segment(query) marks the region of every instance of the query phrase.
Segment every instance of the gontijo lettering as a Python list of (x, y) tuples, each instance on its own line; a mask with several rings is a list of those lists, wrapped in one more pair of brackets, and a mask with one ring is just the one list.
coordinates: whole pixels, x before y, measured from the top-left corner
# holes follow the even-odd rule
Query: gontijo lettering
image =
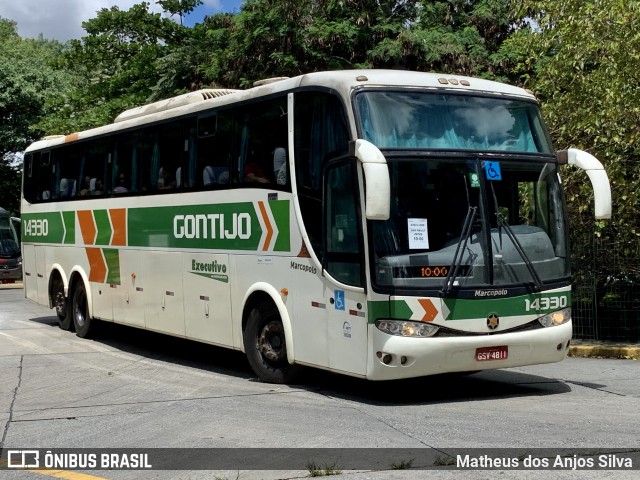
[(233, 239), (237, 238), (244, 239), (249, 239), (251, 236), (251, 217), (249, 213), (232, 213), (230, 222), (228, 214), (226, 223), (225, 220), (225, 214), (220, 213), (210, 214), (182, 215), (175, 215), (173, 221), (173, 233), (175, 238), (200, 239)]

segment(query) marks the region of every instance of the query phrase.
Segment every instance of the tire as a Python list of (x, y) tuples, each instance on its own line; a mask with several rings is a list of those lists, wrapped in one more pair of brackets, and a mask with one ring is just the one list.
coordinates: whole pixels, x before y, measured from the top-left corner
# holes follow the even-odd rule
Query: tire
[(54, 282), (52, 289), (52, 302), (56, 311), (59, 327), (64, 330), (72, 330), (74, 326), (73, 319), (68, 299), (65, 295), (62, 281), (58, 278)]
[(90, 317), (89, 312), (86, 292), (86, 288), (83, 282), (79, 281), (76, 286), (73, 293), (72, 308), (72, 316), (77, 336), (84, 338), (88, 338), (92, 333), (95, 328), (95, 321)]
[(254, 307), (249, 316), (245, 328), (243, 341), (246, 355), (252, 369), (261, 381), (268, 383), (284, 384), (293, 381), (302, 370), (301, 366), (288, 364), (284, 328), (277, 309), (271, 301), (260, 303)]

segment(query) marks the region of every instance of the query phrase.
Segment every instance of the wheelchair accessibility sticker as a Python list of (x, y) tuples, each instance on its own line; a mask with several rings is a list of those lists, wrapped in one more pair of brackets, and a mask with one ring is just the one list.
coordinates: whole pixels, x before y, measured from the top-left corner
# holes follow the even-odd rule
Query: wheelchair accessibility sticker
[(485, 161), (484, 164), (485, 173), (487, 180), (494, 181), (498, 181), (502, 180), (501, 171), (499, 162)]
[(335, 309), (344, 311), (345, 309), (345, 292), (341, 290), (335, 290)]

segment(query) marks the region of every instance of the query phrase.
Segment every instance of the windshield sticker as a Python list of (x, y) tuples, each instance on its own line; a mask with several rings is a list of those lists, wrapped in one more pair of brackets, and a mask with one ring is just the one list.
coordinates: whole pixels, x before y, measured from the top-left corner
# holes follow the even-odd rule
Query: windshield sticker
[(409, 248), (411, 249), (429, 249), (427, 219), (413, 218), (408, 218)]
[(475, 188), (480, 188), (480, 183), (478, 174), (474, 172), (469, 172), (470, 187)]
[(484, 163), (484, 167), (487, 180), (494, 181), (501, 181), (502, 179), (501, 175), (501, 171), (499, 162), (485, 161)]

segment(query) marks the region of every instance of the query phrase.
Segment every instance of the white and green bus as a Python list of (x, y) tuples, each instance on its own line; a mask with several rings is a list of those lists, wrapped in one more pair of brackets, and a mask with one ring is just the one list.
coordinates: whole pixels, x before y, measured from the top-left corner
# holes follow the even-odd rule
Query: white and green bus
[(557, 362), (565, 357), (572, 337), (570, 269), (565, 207), (558, 165), (569, 163), (585, 169), (594, 185), (595, 217), (607, 218), (611, 213), (610, 186), (602, 165), (588, 153), (572, 149), (555, 153), (543, 124), (535, 97), (524, 89), (475, 78), (402, 71), (362, 70), (316, 73), (267, 81), (247, 90), (203, 90), (125, 111), (111, 124), (71, 135), (46, 137), (26, 150), (22, 207), (25, 297), (56, 310), (60, 326), (86, 338), (98, 321), (114, 322), (243, 351), (257, 376), (267, 382), (291, 382), (305, 365), (372, 380), (384, 380)]

